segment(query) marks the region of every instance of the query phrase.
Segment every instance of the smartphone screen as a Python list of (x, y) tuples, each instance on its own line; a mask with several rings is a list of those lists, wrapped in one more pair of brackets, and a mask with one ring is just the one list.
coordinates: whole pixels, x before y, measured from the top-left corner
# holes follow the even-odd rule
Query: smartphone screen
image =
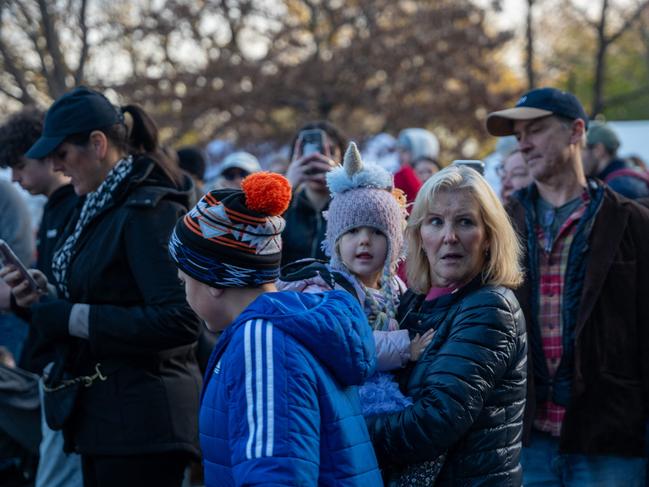
[(305, 130), (300, 133), (300, 141), (301, 155), (304, 156), (316, 153), (324, 154), (325, 133), (320, 129), (308, 129), (310, 130)]

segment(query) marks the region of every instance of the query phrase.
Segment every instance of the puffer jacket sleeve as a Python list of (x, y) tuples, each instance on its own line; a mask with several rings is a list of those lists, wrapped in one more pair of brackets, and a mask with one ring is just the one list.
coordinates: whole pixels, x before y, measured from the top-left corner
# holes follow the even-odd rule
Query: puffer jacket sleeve
[[(400, 412), (368, 419), (368, 427), (380, 463), (405, 464), (437, 457), (458, 441), (476, 420), (496, 382), (507, 370), (513, 362), (517, 336), (515, 313), (519, 313), (501, 292), (484, 290), (476, 294), (466, 297), (447, 331), (439, 330), (441, 336), (436, 336), (413, 370), (408, 388), (409, 396), (416, 387), (413, 405)], [(420, 383), (412, 384), (412, 378), (420, 378)]]
[(375, 342), (377, 361), (377, 371), (387, 371), (397, 369), (406, 365), (410, 357), (410, 340), (408, 330), (399, 330), (389, 331), (373, 330), (373, 337)]
[(164, 199), (154, 208), (131, 208), (122, 235), (129, 265), (144, 304), (135, 306), (91, 305), (89, 317), (89, 342), (95, 353), (102, 355), (118, 354), (125, 355), (139, 355), (146, 351), (153, 352), (189, 344), (197, 340), (200, 330), (200, 322), (186, 303), (183, 289), (178, 280), (176, 268), (169, 256), (167, 247), (169, 235), (174, 224), (184, 211), (182, 207)]
[(317, 485), (320, 459), (320, 414), (316, 381), (312, 365), (300, 345), (267, 321), (259, 319), (247, 321), (243, 327), (243, 339), (228, 358), (226, 381), (228, 385), (228, 423), (230, 460), (235, 485), (258, 486)]

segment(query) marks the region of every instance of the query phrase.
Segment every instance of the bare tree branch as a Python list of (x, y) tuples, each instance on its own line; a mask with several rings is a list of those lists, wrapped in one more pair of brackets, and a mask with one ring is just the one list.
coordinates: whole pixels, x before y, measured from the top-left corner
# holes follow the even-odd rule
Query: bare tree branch
[(614, 42), (632, 27), (632, 26), (640, 17), (643, 12), (649, 5), (649, 0), (645, 0), (638, 5), (625, 19), (622, 25), (618, 30), (611, 34), (606, 37), (606, 43), (610, 44)]
[(56, 98), (62, 95), (66, 90), (67, 65), (61, 51), (60, 40), (52, 17), (49, 11), (46, 0), (37, 0), (42, 20), (42, 26), (49, 54), (52, 59), (52, 75), (47, 79), (52, 95)]
[(84, 77), (84, 70), (88, 55), (89, 46), (88, 39), (88, 30), (86, 14), (87, 14), (87, 0), (81, 0), (79, 11), (79, 25), (81, 33), (81, 50), (75, 75), (75, 85), (80, 85)]

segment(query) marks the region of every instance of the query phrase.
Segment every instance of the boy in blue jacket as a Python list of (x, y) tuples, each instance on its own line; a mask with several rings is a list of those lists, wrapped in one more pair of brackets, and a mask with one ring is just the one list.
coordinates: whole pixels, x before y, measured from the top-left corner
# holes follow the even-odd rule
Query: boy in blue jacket
[(258, 173), (245, 178), (242, 190), (219, 190), (208, 193), (176, 226), (170, 240), (170, 252), (179, 269), (189, 304), (213, 331), (223, 331), (210, 359), (206, 374), (199, 419), (200, 440), (203, 453), (206, 486), (264, 485), (269, 486), (381, 486), (382, 482), (360, 407), (356, 388), (374, 371), (375, 359), (371, 330), (356, 299), (346, 292), (334, 291), (323, 294), (277, 293), (274, 284), (279, 274), (281, 255), (281, 233), (285, 225), (281, 215), (290, 201), (290, 184), (282, 176), (268, 173)]

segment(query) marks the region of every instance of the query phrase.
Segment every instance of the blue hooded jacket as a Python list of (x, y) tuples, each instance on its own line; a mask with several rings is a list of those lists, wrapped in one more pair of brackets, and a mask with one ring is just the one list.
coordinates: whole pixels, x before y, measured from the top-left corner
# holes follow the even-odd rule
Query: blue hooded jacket
[(382, 481), (360, 406), (356, 387), (373, 373), (375, 365), (374, 342), (365, 315), (354, 297), (342, 290), (321, 294), (307, 294), (291, 292), (267, 293), (260, 296), (223, 332), (213, 352), (207, 369), (199, 420), (200, 441), (203, 454), (206, 487), (245, 485), (284, 486), (381, 486)]

